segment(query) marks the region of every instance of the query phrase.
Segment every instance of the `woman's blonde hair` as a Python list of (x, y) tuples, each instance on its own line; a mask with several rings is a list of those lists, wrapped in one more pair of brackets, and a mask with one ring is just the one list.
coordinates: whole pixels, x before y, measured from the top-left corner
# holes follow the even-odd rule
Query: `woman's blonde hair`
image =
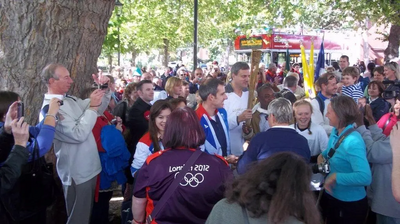
[(171, 77), (169, 78), (168, 79), (166, 83), (165, 88), (165, 89), (168, 94), (172, 96), (174, 94), (173, 92), (173, 88), (176, 86), (182, 86), (182, 80), (177, 77)]
[(400, 80), (400, 67), (398, 63), (396, 62), (389, 62), (387, 63), (383, 66), (395, 72), (395, 75), (396, 79)]
[[(293, 105), (294, 122), (294, 126), (296, 130), (297, 128), (297, 123), (295, 113), (295, 108), (303, 105), (306, 105), (310, 107), (311, 115), (313, 112), (313, 108), (310, 102), (304, 99), (303, 99), (296, 101)], [(311, 129), (311, 119), (310, 121), (307, 128), (310, 135), (312, 134), (310, 127)]]

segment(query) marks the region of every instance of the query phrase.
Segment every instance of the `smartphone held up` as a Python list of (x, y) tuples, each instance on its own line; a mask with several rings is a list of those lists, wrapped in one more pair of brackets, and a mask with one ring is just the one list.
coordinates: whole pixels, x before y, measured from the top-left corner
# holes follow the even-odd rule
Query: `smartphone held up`
[(22, 102), (18, 102), (17, 115), (18, 120), (22, 117), (24, 116), (24, 103)]

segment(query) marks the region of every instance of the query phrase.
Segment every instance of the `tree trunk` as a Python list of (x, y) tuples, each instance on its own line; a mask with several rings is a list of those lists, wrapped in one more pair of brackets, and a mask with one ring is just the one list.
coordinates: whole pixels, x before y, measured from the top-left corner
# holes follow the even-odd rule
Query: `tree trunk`
[(168, 57), (169, 59), (168, 55), (169, 41), (169, 40), (165, 38), (163, 39), (164, 45), (164, 59), (163, 64), (166, 68), (168, 65)]
[(390, 33), (388, 39), (388, 46), (384, 52), (385, 57), (385, 61), (388, 61), (394, 58), (395, 58), (399, 57), (399, 53), (400, 35), (400, 25), (392, 25), (390, 29)]
[(132, 49), (131, 56), (132, 57), (131, 62), (131, 66), (134, 67), (136, 66), (135, 62), (137, 55), (137, 50), (136, 49)]
[(115, 2), (108, 0), (71, 0), (67, 1), (59, 0), (44, 1), (40, 0), (18, 1), (0, 0), (0, 89), (13, 91), (18, 93), (25, 103), (25, 114), (29, 123), (33, 124), (37, 121), (39, 112), (43, 99), (43, 95), (47, 90), (45, 85), (41, 81), (39, 74), (46, 64), (53, 62), (61, 63), (69, 70), (74, 83), (68, 94), (77, 95), (85, 88), (92, 84), (91, 74), (97, 72), (96, 64), (107, 30), (107, 26), (113, 10)]
[(111, 52), (107, 57), (108, 57), (108, 64), (109, 68), (108, 73), (111, 74), (113, 67), (112, 65), (113, 61), (113, 56)]

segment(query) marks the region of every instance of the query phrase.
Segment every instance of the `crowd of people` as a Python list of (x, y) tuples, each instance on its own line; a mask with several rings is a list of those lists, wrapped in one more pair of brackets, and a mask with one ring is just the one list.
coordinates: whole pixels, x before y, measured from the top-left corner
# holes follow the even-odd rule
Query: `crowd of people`
[[(69, 72), (62, 64), (48, 64), (39, 75), (47, 87), (36, 127), (28, 125), (21, 113), (21, 99), (16, 92), (0, 91), (0, 164), (1, 197), (0, 206), (0, 223), (46, 223), (46, 207), (28, 215), (25, 207), (11, 208), (6, 202), (12, 190), (24, 180), (27, 164), (41, 158), (53, 148), (57, 159), (55, 167), (62, 186), (68, 224), (109, 223), (109, 203), (115, 191), (122, 191), (124, 198), (121, 207), (122, 223), (310, 223), (343, 223), (360, 224), (368, 222), (382, 224), (400, 223), (400, 133), (398, 125), (400, 118), (400, 100), (399, 89), (400, 69), (398, 63), (390, 62), (379, 68), (372, 63), (363, 66), (349, 66), (349, 58), (344, 55), (336, 66), (331, 66), (315, 81), (315, 88), (318, 92), (314, 99), (305, 99), (300, 65), (295, 63), (289, 73), (279, 72), (275, 64), (261, 64), (255, 85), (255, 99), (250, 99), (250, 65), (244, 61), (235, 63), (228, 74), (223, 73), (216, 62), (205, 71), (198, 67), (192, 74), (183, 66), (173, 69), (167, 67), (161, 76), (152, 70), (137, 71), (125, 74), (117, 69), (109, 74), (92, 74), (93, 86), (81, 91), (79, 98), (67, 94), (73, 82)], [(17, 194), (19, 200), (24, 194)], [(34, 156), (36, 148), (39, 154)]]

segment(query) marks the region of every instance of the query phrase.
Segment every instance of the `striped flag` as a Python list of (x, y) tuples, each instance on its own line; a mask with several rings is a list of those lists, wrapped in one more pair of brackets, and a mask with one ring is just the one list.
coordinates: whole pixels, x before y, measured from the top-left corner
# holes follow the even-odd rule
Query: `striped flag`
[(322, 39), (320, 50), (318, 56), (318, 58), (314, 75), (314, 80), (317, 80), (320, 75), (321, 71), (324, 70), (325, 66), (325, 62), (324, 45), (324, 36)]

